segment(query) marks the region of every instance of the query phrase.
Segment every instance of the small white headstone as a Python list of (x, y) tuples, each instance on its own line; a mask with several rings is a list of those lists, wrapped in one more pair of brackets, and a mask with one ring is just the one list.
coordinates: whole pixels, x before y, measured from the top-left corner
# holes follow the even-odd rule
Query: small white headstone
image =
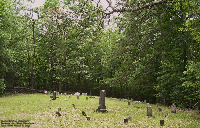
[(80, 94), (81, 93), (77, 92), (73, 95), (79, 96)]

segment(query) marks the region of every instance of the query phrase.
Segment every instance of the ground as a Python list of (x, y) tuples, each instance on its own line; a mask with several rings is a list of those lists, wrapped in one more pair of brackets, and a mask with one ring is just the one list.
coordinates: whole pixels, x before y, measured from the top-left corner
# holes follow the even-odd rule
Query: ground
[[(176, 114), (171, 112), (168, 107), (159, 106), (161, 107), (164, 113), (158, 111), (158, 107), (155, 105), (151, 104), (153, 111), (153, 116), (148, 118), (147, 113), (147, 108), (145, 103), (134, 104), (134, 100), (129, 106), (128, 104), (128, 100), (124, 101), (114, 98), (106, 98), (106, 105), (107, 113), (101, 113), (95, 112), (99, 104), (99, 97), (86, 99), (86, 96), (81, 96), (78, 100), (76, 96), (72, 96), (69, 99), (69, 96), (59, 95), (56, 100), (50, 100), (50, 95), (42, 94), (22, 94), (17, 96), (1, 97), (0, 100), (0, 120), (3, 121), (13, 120), (19, 123), (19, 121), (27, 121), (35, 124), (30, 124), (31, 127), (68, 127), (95, 128), (100, 127), (98, 128), (107, 127), (111, 128), (130, 127), (160, 127), (160, 120), (164, 120), (164, 127), (182, 127), (180, 128), (189, 127), (193, 127), (195, 128), (200, 127), (200, 114), (196, 111), (183, 111), (178, 109)], [(87, 116), (91, 116), (89, 121), (85, 116), (82, 115), (82, 111), (86, 112)], [(127, 122), (129, 123), (124, 123), (124, 118), (128, 118), (130, 116), (133, 118)], [(56, 113), (61, 106), (60, 117)], [(74, 104), (75, 108), (71, 105)]]

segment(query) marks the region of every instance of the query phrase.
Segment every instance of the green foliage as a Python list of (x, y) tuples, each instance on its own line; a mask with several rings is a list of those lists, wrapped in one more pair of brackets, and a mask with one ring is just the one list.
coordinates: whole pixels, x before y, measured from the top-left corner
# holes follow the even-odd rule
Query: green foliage
[(194, 98), (198, 100), (200, 99), (199, 94), (200, 96), (200, 72), (199, 74), (200, 68), (200, 63), (198, 62), (189, 61), (187, 66), (187, 70), (185, 72), (184, 70), (184, 75), (186, 75), (186, 79), (185, 77), (184, 81), (182, 85), (186, 87), (188, 89), (193, 89), (193, 92), (191, 92), (190, 96), (192, 95), (193, 97), (191, 98)]
[[(198, 73), (199, 69), (194, 67), (198, 64), (200, 58), (199, 49), (200, 51), (199, 39), (199, 6), (197, 0), (187, 1), (171, 1), (146, 8), (145, 7), (137, 11), (126, 13), (124, 9), (119, 16), (115, 16), (112, 20), (106, 19), (109, 17), (104, 12), (103, 8), (98, 1), (87, 0), (77, 1), (63, 0), (46, 0), (43, 6), (32, 9), (22, 5), (23, 2), (19, 0), (15, 2), (13, 1), (0, 0), (0, 66), (0, 79), (4, 78), (4, 82), (7, 87), (20, 86), (25, 86), (30, 87), (33, 78), (34, 83), (34, 88), (51, 90), (68, 91), (82, 91), (87, 92), (91, 91), (98, 94), (100, 89), (104, 89), (108, 90), (108, 94), (117, 97), (132, 97), (139, 100), (150, 100), (154, 103), (160, 99), (165, 99), (166, 104), (176, 103), (183, 106), (187, 104), (192, 98), (194, 103), (199, 98), (195, 98), (199, 93), (199, 78)], [(124, 4), (123, 9), (130, 8), (146, 4), (150, 1), (139, 2), (134, 0), (120, 3), (120, 1), (115, 5), (120, 7)], [(38, 15), (38, 20), (31, 17), (33, 13)], [(194, 62), (194, 64), (190, 63), (186, 68), (187, 62)], [(34, 39), (33, 36), (33, 26), (34, 28)], [(109, 20), (110, 24), (106, 21)]]
[(0, 79), (0, 91), (3, 91), (4, 90), (6, 86), (5, 87), (4, 79)]

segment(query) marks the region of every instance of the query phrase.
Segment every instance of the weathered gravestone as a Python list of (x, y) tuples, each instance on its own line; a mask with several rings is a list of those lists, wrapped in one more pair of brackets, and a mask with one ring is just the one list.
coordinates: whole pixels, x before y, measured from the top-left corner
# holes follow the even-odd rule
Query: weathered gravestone
[(157, 108), (159, 105), (157, 102), (156, 104)]
[(56, 97), (56, 91), (54, 91), (53, 94), (54, 95), (49, 97), (53, 99), (51, 100), (57, 100), (55, 99), (60, 97)]
[(144, 100), (144, 104), (146, 104), (146, 100)]
[(129, 106), (131, 102), (128, 102), (128, 104)]
[(79, 99), (79, 96), (77, 96), (77, 99)]
[(131, 97), (131, 102), (133, 102), (133, 99)]
[(160, 120), (160, 126), (164, 126), (164, 120)]
[(82, 96), (87, 96), (87, 93), (82, 93)]
[(124, 118), (124, 123), (128, 123), (128, 118)]
[(171, 106), (171, 113), (176, 113), (176, 106), (174, 102)]
[(86, 97), (86, 100), (88, 100), (88, 97)]
[(66, 96), (66, 93), (63, 94)]
[(61, 111), (61, 107), (58, 107), (58, 112)]
[(112, 100), (112, 97), (110, 97), (110, 100)]
[(70, 98), (71, 98), (70, 94), (69, 97)]
[(162, 112), (162, 108), (158, 108), (158, 112)]
[(90, 116), (86, 116), (87, 120), (90, 120)]
[(96, 109), (96, 112), (106, 112), (107, 110), (106, 111), (105, 101), (106, 91), (105, 90), (101, 90), (100, 92), (100, 96), (98, 109)]
[(152, 107), (150, 106), (148, 107), (147, 108), (147, 116), (152, 116)]

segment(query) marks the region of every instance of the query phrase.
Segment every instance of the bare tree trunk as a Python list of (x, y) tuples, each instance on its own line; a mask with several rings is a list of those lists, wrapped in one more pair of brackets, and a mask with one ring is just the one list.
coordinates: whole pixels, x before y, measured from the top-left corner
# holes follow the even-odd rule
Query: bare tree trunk
[[(80, 86), (81, 82), (81, 73), (79, 73), (78, 74), (78, 86)], [(80, 72), (81, 68), (79, 66), (79, 72)]]
[(29, 43), (29, 39), (27, 37), (28, 49), (28, 79), (29, 87), (31, 87), (31, 75), (30, 64), (31, 66), (30, 61), (30, 54)]
[(65, 56), (63, 56), (63, 59), (61, 56), (61, 67), (62, 67), (60, 79), (59, 88), (59, 92), (62, 92), (63, 90), (63, 76), (64, 66), (65, 60)]
[(33, 26), (32, 24), (33, 28), (33, 37), (34, 51), (33, 56), (32, 67), (31, 80), (31, 88), (33, 89), (34, 82), (33, 84), (34, 80), (33, 78), (34, 76), (34, 66), (35, 52), (35, 20), (33, 20)]

